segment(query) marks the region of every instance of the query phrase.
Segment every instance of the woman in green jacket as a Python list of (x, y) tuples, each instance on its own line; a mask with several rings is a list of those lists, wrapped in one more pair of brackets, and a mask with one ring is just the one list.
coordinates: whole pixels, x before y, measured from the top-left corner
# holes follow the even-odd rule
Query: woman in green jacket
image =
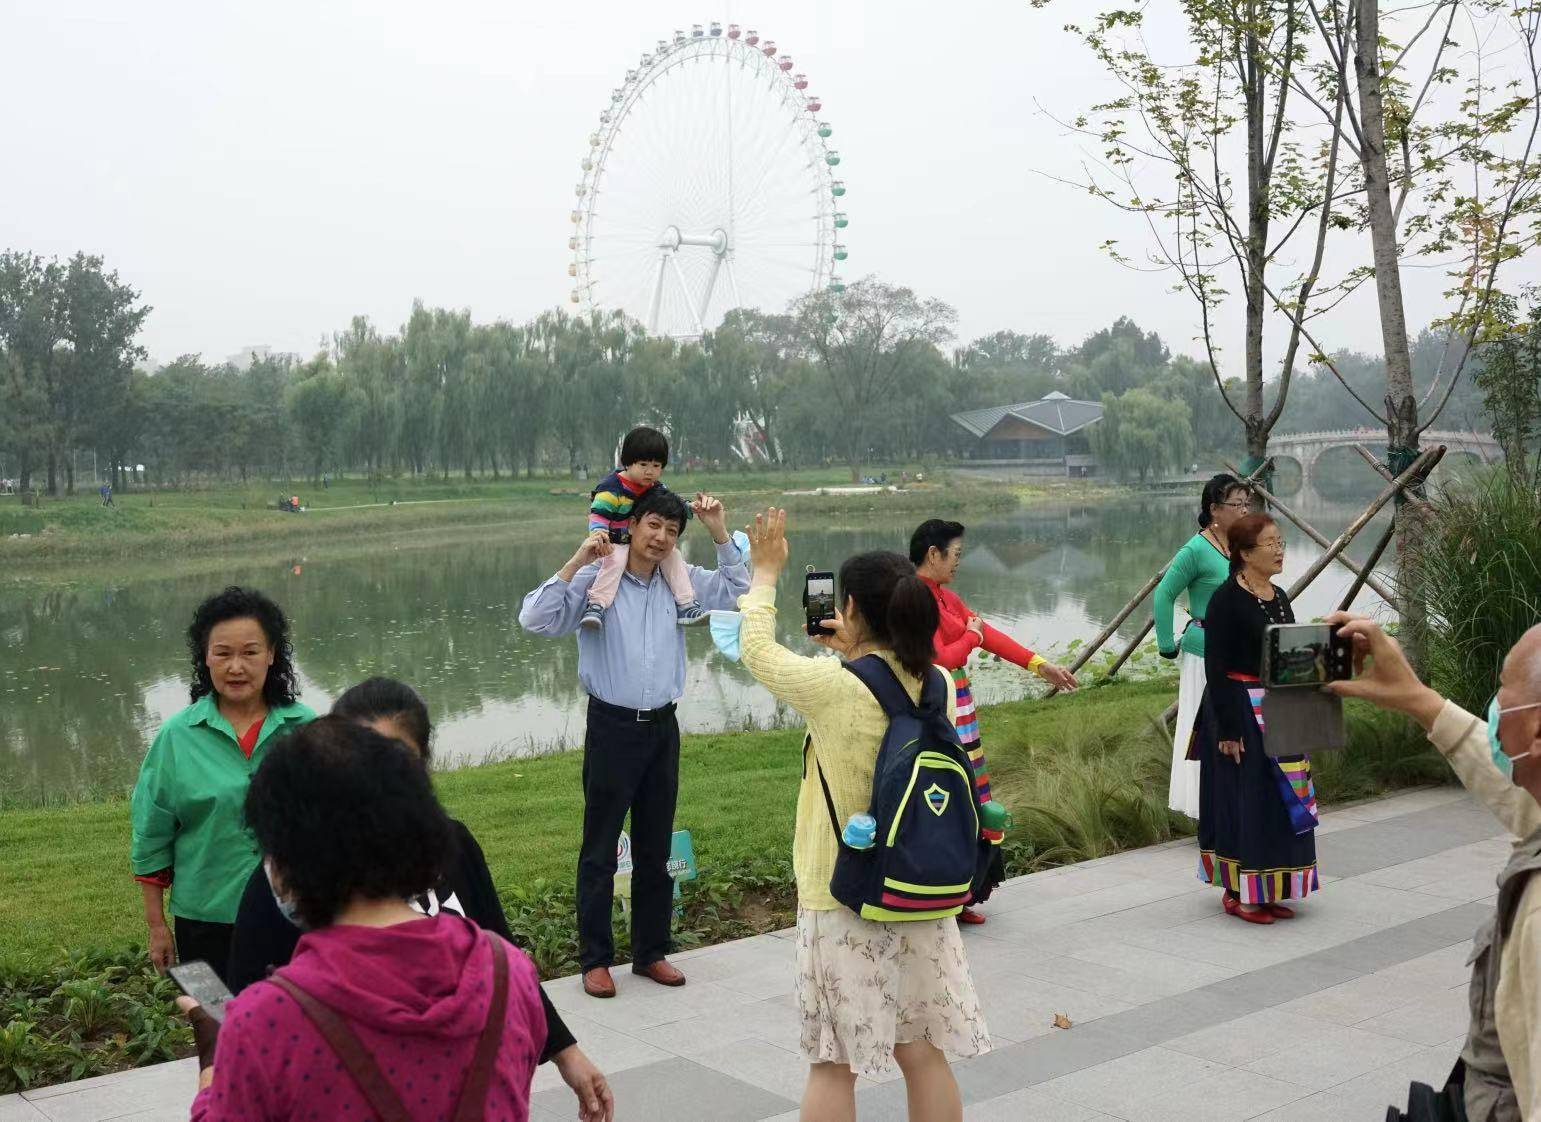
[[(1177, 551), (1154, 593), (1154, 620), (1159, 654), (1166, 659), (1180, 659), (1180, 684), (1169, 790), (1169, 807), (1197, 820), (1199, 812), (1199, 762), (1188, 759), (1189, 742), (1205, 687), (1204, 652), (1204, 617), (1211, 594), (1230, 577), (1227, 531), (1230, 525), (1249, 512), (1251, 491), (1231, 474), (1221, 473), (1211, 478), (1203, 489), (1198, 520), (1200, 530)], [(1186, 591), (1190, 625), (1174, 640), (1173, 617), (1177, 597)]]
[[(162, 971), (174, 961), (206, 960), (223, 978), (226, 970), (237, 905), (245, 884), (259, 857), (241, 818), (249, 781), (275, 736), (314, 717), (313, 711), (295, 700), (298, 692), (288, 622), (279, 606), (260, 592), (232, 586), (200, 603), (187, 633), (193, 672), (190, 705), (166, 720), (148, 751), (132, 794), (131, 872), (141, 888), (151, 963)], [(166, 925), (166, 890), (171, 888), (172, 929)]]

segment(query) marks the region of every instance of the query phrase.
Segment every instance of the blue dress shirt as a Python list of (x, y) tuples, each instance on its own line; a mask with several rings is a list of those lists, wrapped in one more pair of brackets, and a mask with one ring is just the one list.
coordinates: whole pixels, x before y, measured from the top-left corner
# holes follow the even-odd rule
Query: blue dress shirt
[[(603, 630), (579, 629), (588, 591), (600, 568), (597, 562), (580, 569), (569, 583), (555, 575), (525, 596), (517, 620), (531, 634), (556, 637), (578, 631), (579, 679), (584, 692), (609, 704), (630, 709), (655, 709), (676, 701), (683, 694), (685, 678), (685, 642), (674, 597), (658, 569), (646, 583), (627, 570), (622, 577), (615, 600), (605, 614)], [(749, 585), (745, 556), (731, 539), (717, 546), (717, 570), (686, 566), (702, 610), (732, 610)]]

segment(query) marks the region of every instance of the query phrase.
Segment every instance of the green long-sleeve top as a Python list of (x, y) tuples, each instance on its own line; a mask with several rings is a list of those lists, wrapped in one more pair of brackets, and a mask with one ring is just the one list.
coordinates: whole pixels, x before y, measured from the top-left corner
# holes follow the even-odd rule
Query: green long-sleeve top
[(131, 871), (137, 878), (172, 869), (171, 914), (180, 918), (233, 924), (243, 888), (258, 859), (255, 843), (242, 821), (243, 805), (250, 780), (274, 736), (316, 716), (310, 708), (297, 702), (269, 710), (249, 759), (240, 746), (236, 733), (219, 711), (213, 695), (207, 695), (166, 720), (145, 756), (131, 799)]
[[(1194, 619), (1203, 620), (1211, 596), (1229, 577), (1229, 561), (1201, 531), (1191, 537), (1175, 554), (1154, 593), (1154, 618), (1158, 650), (1170, 653), (1177, 647), (1173, 634), (1174, 607), (1179, 594), (1187, 592), (1188, 612)], [(1189, 627), (1182, 637), (1181, 650), (1201, 657), (1205, 654), (1203, 628)]]

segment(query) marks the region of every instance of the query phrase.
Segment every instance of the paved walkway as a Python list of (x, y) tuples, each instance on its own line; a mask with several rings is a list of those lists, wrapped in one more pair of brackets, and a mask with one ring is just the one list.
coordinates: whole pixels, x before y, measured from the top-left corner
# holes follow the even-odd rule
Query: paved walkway
[[(1068, 1122), (1265, 1119), (1269, 1122), (1381, 1122), (1389, 1102), (1404, 1102), (1409, 1080), (1441, 1083), (1459, 1049), (1466, 1022), (1467, 947), (1475, 927), (1491, 910), (1494, 878), (1510, 848), (1497, 823), (1458, 789), (1437, 789), (1329, 812), (1318, 834), (1324, 890), (1291, 921), (1257, 928), (1221, 914), (1216, 893), (1197, 884), (1192, 841), (1141, 850), (1010, 881), (987, 907), (989, 923), (964, 938), (997, 1049), (955, 1066), (970, 1122)], [(611, 1076), (622, 1121), (745, 1122), (793, 1121), (807, 1067), (798, 1054), (790, 933), (781, 932), (674, 956), (691, 978), (685, 988), (671, 991), (618, 971), (619, 997), (606, 1003), (584, 997), (574, 977), (547, 984), (588, 1054)], [(190, 1060), (0, 1099), (0, 1122), (184, 1119), (196, 1077)], [(861, 1122), (905, 1118), (903, 1086), (896, 1074), (859, 1083)], [(572, 1097), (547, 1064), (536, 1076), (533, 1120), (549, 1122), (573, 1117)], [(1058, 1012), (1074, 1023), (1068, 1031), (1051, 1027)]]

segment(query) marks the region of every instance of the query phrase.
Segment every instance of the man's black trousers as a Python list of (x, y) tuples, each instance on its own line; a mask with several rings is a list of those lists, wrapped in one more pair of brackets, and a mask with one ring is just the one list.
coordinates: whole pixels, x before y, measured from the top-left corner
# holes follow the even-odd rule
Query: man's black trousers
[(588, 709), (582, 775), (585, 805), (577, 884), (579, 955), (582, 970), (615, 964), (611, 923), (618, 840), (626, 814), (631, 813), (632, 880), (631, 907), (633, 963), (642, 967), (665, 957), (670, 949), (673, 883), (667, 871), (678, 788), (680, 730), (671, 705), (667, 712), (655, 711), (652, 721), (639, 721), (634, 711), (617, 709), (591, 697)]

